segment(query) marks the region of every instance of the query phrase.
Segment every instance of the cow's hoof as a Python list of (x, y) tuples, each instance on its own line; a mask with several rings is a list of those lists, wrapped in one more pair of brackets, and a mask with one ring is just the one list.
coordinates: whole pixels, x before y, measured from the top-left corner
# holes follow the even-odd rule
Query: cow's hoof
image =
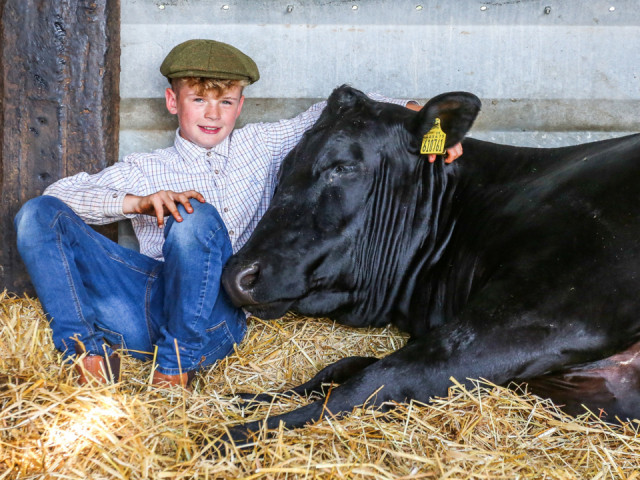
[[(257, 433), (253, 428), (249, 428), (245, 425), (240, 425), (228, 428), (227, 433), (220, 438), (220, 444), (224, 443), (224, 447), (227, 453), (240, 450), (246, 450), (254, 447), (257, 437)], [(259, 429), (261, 422), (252, 422), (251, 425), (256, 424), (254, 428)]]
[(277, 398), (278, 394), (273, 394), (263, 393), (259, 394), (251, 393), (237, 393), (236, 396), (242, 400), (247, 403), (273, 403)]
[(234, 454), (247, 450), (253, 447), (255, 443), (255, 432), (246, 428), (242, 426), (228, 428), (227, 432), (215, 439), (202, 440), (202, 443), (208, 444), (208, 448), (202, 450), (202, 454), (204, 458), (215, 460), (215, 459), (228, 458)]
[(265, 393), (258, 394), (252, 393), (237, 393), (236, 396), (237, 397), (247, 404), (249, 408), (253, 407), (257, 407), (263, 404), (271, 404), (277, 402), (282, 399), (289, 399), (293, 397), (299, 395), (295, 392), (291, 391), (284, 391), (286, 392), (273, 393), (275, 394)]

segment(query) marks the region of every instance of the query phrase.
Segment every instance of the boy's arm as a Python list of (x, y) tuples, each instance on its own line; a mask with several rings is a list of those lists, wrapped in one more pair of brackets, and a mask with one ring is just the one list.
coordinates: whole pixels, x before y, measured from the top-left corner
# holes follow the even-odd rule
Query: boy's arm
[(194, 198), (202, 203), (206, 202), (203, 195), (196, 191), (176, 192), (168, 190), (161, 190), (147, 195), (151, 188), (145, 176), (136, 164), (125, 159), (94, 175), (83, 172), (73, 176), (64, 178), (47, 187), (43, 194), (56, 197), (63, 201), (88, 224), (105, 224), (142, 214), (156, 216), (160, 227), (164, 226), (164, 216), (170, 214), (178, 221), (182, 221), (177, 209), (177, 204), (181, 203), (190, 214), (192, 210), (189, 199)]
[(131, 192), (141, 193), (145, 191), (146, 182), (138, 169), (130, 163), (121, 161), (93, 175), (84, 172), (58, 180), (44, 190), (44, 195), (50, 195), (58, 198), (64, 202), (88, 224), (105, 224), (124, 219), (128, 217), (123, 211), (123, 204), (125, 196)]

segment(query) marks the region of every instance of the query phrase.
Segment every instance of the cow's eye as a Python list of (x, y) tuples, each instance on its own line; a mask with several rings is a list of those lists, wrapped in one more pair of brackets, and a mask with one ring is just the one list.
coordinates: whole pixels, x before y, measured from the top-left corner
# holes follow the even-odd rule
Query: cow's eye
[(342, 164), (340, 164), (333, 167), (332, 173), (336, 175), (342, 175), (353, 172), (358, 168), (354, 165)]

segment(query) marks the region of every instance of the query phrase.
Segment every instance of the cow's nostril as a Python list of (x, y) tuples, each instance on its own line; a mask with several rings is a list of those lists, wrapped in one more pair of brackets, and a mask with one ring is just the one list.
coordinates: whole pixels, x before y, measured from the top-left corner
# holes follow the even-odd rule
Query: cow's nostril
[(232, 302), (235, 306), (240, 307), (256, 304), (252, 296), (253, 289), (258, 281), (260, 268), (257, 262), (245, 267), (230, 262), (225, 268), (221, 279), (222, 283)]
[(256, 263), (247, 269), (240, 272), (238, 276), (238, 284), (242, 290), (250, 290), (254, 287), (258, 280), (259, 274), (259, 270)]
[(248, 292), (253, 289), (256, 284), (258, 280), (260, 271), (259, 265), (256, 261), (250, 265), (243, 268), (238, 271), (235, 278), (235, 283), (238, 289), (243, 292)]

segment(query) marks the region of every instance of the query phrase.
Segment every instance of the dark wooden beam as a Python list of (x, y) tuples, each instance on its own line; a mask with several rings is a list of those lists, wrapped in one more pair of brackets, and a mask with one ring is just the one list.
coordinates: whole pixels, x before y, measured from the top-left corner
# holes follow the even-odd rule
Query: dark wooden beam
[(0, 124), (3, 134), (0, 153), (0, 286), (17, 293), (32, 292), (28, 276), (17, 252), (13, 218), (25, 201), (41, 194), (47, 186), (57, 179), (82, 171), (96, 172), (117, 161), (119, 111), (120, 0), (67, 1), (35, 0), (0, 0), (1, 55), (0, 72), (1, 109)]

